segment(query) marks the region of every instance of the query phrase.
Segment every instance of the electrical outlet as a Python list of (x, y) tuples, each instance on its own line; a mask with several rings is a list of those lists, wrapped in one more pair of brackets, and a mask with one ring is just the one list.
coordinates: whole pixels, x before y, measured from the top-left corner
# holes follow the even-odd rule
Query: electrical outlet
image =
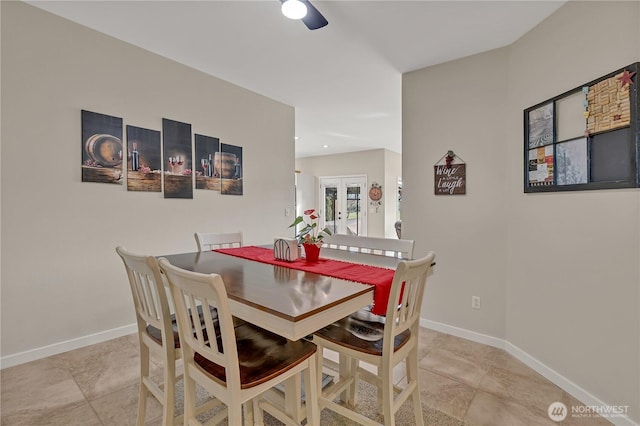
[(480, 309), (480, 297), (478, 296), (472, 296), (472, 298), (471, 307), (475, 309)]
[(287, 217), (290, 216), (290, 210), (289, 208), (285, 208), (284, 214), (286, 218)]

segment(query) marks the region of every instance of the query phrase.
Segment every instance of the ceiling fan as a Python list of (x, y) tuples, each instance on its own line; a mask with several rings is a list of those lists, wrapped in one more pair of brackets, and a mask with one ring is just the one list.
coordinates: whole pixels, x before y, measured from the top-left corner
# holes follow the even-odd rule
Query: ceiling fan
[(327, 25), (328, 22), (324, 16), (307, 0), (280, 0), (282, 5), (282, 13), (287, 17), (291, 19), (301, 19), (310, 31), (321, 28)]

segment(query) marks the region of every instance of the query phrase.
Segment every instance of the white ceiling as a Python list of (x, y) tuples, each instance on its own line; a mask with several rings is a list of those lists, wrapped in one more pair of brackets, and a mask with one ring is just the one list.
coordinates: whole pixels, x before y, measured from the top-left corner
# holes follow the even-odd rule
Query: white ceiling
[(511, 44), (562, 5), (565, 1), (337, 1), (311, 0), (329, 22), (328, 26), (312, 32), (301, 22), (290, 20), (281, 15), (279, 0), (237, 1), (28, 1), (30, 4), (292, 106), (296, 108), (296, 157), (302, 157), (381, 148), (401, 152), (401, 74), (410, 71)]

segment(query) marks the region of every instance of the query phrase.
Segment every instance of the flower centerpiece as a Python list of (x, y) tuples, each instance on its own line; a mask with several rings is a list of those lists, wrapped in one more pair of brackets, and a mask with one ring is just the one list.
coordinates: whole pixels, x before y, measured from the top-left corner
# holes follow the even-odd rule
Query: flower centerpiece
[[(302, 223), (304, 225), (297, 234), (296, 238), (300, 244), (302, 244), (305, 250), (305, 256), (308, 261), (317, 261), (322, 243), (325, 236), (331, 235), (331, 231), (327, 228), (319, 230), (317, 219), (318, 219), (314, 209), (304, 210), (303, 216), (298, 216), (288, 228), (295, 227)], [(308, 221), (304, 219), (307, 217)]]

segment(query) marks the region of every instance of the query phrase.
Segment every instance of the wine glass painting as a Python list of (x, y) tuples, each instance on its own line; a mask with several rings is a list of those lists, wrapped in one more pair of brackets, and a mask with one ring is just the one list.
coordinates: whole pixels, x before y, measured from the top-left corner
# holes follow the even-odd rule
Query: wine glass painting
[(168, 169), (163, 175), (164, 181), (164, 198), (193, 198), (193, 162), (191, 145), (192, 145), (191, 125), (168, 119), (163, 119), (163, 153)]
[(197, 134), (195, 134), (195, 158), (200, 160), (200, 169), (196, 171), (195, 175), (196, 181), (196, 189), (220, 191), (220, 180), (214, 164), (216, 157), (219, 153), (219, 148), (220, 142), (218, 138)]

